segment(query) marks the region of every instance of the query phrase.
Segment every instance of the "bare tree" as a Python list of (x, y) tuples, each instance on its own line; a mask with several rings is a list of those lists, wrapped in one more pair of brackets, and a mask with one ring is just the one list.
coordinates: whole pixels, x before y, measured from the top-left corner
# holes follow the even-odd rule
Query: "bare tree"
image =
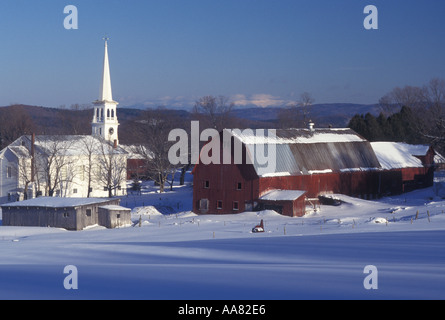
[(310, 119), (309, 116), (311, 112), (311, 107), (315, 100), (309, 92), (305, 92), (300, 95), (300, 101), (290, 104), (287, 107), (279, 110), (278, 115), (277, 114), (279, 126), (283, 128), (289, 128), (306, 127)]
[(152, 179), (160, 188), (160, 192), (164, 192), (165, 184), (170, 174), (173, 178), (178, 166), (171, 163), (168, 158), (168, 152), (173, 143), (173, 142), (168, 141), (168, 136), (171, 130), (177, 127), (179, 120), (167, 113), (162, 109), (159, 108), (154, 110), (150, 109), (145, 111), (143, 117), (138, 123), (138, 132), (142, 140), (140, 144), (137, 148), (137, 153), (143, 157), (147, 164), (147, 171), (148, 177)]
[(416, 121), (411, 121), (411, 126), (421, 140), (432, 145), (441, 152), (445, 151), (445, 79), (434, 78), (426, 85), (422, 87), (418, 87), (406, 86), (402, 88), (397, 87), (380, 99), (379, 103), (385, 115), (390, 115), (396, 112), (403, 107), (408, 107)]
[(0, 113), (0, 150), (7, 146), (21, 136), (27, 134), (31, 134), (35, 130), (35, 126), (32, 119), (28, 113), (23, 105), (12, 105), (8, 107), (1, 108)]
[(29, 156), (24, 157), (20, 157), (18, 158), (17, 169), (17, 174), (20, 182), (22, 182), (24, 186), (24, 200), (28, 199), (28, 189), (30, 184), (33, 180), (31, 167), (32, 163), (30, 154)]
[(87, 196), (89, 199), (92, 189), (92, 182), (94, 179), (94, 172), (93, 170), (95, 162), (94, 161), (94, 155), (99, 153), (97, 140), (93, 137), (89, 137), (82, 140), (82, 147), (83, 145), (82, 151), (83, 155), (87, 158), (86, 164), (82, 166), (82, 171), (83, 169), (82, 175), (86, 176), (87, 182)]
[(70, 156), (69, 151), (72, 141), (64, 139), (64, 136), (41, 136), (39, 151), (35, 155), (36, 160), (37, 180), (39, 180), (38, 186), (45, 185), (45, 194), (52, 197), (57, 189), (65, 186), (66, 187), (69, 182), (71, 182), (74, 176), (74, 160), (72, 156)]
[(234, 106), (234, 103), (230, 102), (228, 97), (223, 96), (205, 96), (196, 101), (193, 109), (195, 116), (208, 123), (211, 127), (216, 129), (220, 131), (225, 128), (229, 128), (231, 125), (230, 121), (231, 117), (231, 112)]
[(114, 146), (110, 143), (103, 141), (100, 146), (100, 154), (97, 160), (97, 169), (95, 173), (96, 181), (102, 184), (103, 188), (108, 191), (108, 196), (111, 198), (113, 195), (113, 190), (116, 196), (116, 189), (121, 189), (124, 184), (126, 180), (126, 152), (122, 148)]
[(429, 139), (430, 143), (442, 152), (445, 151), (445, 79), (433, 78), (424, 89), (427, 95), (426, 99), (427, 101), (427, 106), (420, 110), (418, 124), (420, 128), (420, 132)]
[(405, 106), (410, 108), (413, 110), (420, 108), (424, 106), (427, 99), (427, 92), (425, 87), (406, 86), (402, 88), (396, 87), (390, 92), (384, 96), (379, 100), (379, 104), (382, 110), (385, 115), (390, 115), (394, 113), (399, 111), (401, 107)]

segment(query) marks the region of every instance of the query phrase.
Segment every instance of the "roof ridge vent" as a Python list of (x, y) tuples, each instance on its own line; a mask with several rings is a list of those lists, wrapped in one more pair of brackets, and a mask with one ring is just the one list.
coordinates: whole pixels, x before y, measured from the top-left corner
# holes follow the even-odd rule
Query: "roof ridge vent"
[(309, 120), (308, 126), (310, 131), (315, 131), (314, 126), (315, 125), (313, 121), (311, 120)]

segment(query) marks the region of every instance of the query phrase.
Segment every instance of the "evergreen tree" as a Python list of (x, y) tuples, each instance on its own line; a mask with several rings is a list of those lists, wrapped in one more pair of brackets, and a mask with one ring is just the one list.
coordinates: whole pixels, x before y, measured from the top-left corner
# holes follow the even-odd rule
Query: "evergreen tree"
[(381, 130), (381, 133), (382, 137), (380, 141), (392, 141), (393, 139), (393, 135), (392, 128), (388, 122), (388, 118), (381, 112), (377, 118), (377, 122)]
[(377, 120), (372, 114), (368, 113), (367, 113), (364, 118), (366, 126), (366, 135), (367, 140), (372, 141), (379, 141), (383, 140), (384, 137), (383, 137), (381, 128)]
[(357, 115), (353, 116), (348, 125), (349, 129), (350, 128), (365, 138), (366, 138), (367, 130), (365, 121), (363, 115), (355, 114)]

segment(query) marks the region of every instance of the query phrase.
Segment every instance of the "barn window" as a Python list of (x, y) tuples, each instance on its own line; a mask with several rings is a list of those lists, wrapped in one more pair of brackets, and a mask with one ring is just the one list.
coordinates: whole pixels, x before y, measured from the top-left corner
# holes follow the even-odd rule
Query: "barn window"
[(241, 190), (242, 188), (242, 183), (240, 182), (238, 182), (236, 188), (236, 190)]
[(76, 188), (73, 189), (73, 194), (76, 194), (78, 191), (78, 189)]
[(92, 210), (90, 209), (86, 209), (86, 216), (91, 217)]
[(199, 209), (202, 210), (208, 210), (208, 203), (209, 203), (208, 199), (201, 199), (199, 205), (200, 206)]
[(67, 218), (68, 216), (69, 218), (69, 212), (64, 212), (63, 215), (63, 217)]
[(223, 203), (223, 201), (221, 200), (217, 200), (217, 209), (222, 209)]
[(116, 217), (118, 219), (120, 219), (120, 214), (117, 214)]
[(210, 185), (210, 184), (209, 180), (205, 180), (204, 183), (204, 188), (208, 189)]
[(239, 205), (238, 201), (233, 201), (233, 210), (239, 210)]

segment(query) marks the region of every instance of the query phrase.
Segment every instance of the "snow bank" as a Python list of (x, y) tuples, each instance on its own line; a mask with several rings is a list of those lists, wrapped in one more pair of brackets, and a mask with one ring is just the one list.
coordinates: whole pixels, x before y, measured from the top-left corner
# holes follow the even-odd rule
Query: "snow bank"
[(154, 206), (145, 206), (143, 207), (136, 207), (132, 209), (131, 214), (134, 215), (142, 215), (159, 216), (163, 216), (163, 214), (158, 211)]

